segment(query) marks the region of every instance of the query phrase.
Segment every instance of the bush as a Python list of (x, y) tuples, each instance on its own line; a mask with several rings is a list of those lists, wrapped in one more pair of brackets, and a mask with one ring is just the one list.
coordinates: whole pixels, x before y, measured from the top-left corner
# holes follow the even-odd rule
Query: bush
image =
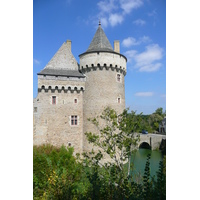
[(77, 162), (75, 157), (73, 155), (73, 148), (68, 148), (66, 149), (63, 145), (61, 148), (57, 148), (50, 145), (44, 145), (40, 146), (34, 146), (33, 149), (33, 193), (34, 199), (75, 199), (80, 196), (84, 197), (89, 189), (87, 187), (89, 184), (86, 179), (83, 175), (82, 171), (83, 169), (81, 164)]

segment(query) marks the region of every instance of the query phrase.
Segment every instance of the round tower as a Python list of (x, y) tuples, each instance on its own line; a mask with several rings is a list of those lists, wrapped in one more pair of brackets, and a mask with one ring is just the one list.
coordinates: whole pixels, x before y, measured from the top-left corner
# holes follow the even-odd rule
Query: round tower
[[(88, 121), (88, 118), (93, 118), (102, 114), (103, 110), (107, 107), (115, 109), (117, 113), (121, 113), (125, 108), (125, 93), (124, 78), (126, 74), (126, 65), (127, 59), (124, 55), (120, 54), (119, 41), (115, 41), (114, 46), (114, 51), (102, 28), (99, 22), (99, 26), (91, 42), (87, 51), (79, 55), (80, 59), (80, 70), (86, 77), (84, 96), (83, 109), (83, 122), (84, 120), (83, 129), (83, 133), (87, 132), (91, 132), (95, 133), (95, 128), (92, 123)], [(91, 150), (91, 145), (88, 144), (84, 135), (83, 138), (83, 150), (86, 151)]]

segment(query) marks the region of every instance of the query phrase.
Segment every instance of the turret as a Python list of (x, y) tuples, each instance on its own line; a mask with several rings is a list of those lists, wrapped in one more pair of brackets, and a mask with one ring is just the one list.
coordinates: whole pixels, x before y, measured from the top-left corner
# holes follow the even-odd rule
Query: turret
[[(80, 59), (80, 70), (86, 77), (86, 78), (83, 107), (83, 117), (84, 121), (83, 132), (95, 132), (95, 127), (86, 119), (93, 118), (100, 115), (106, 107), (110, 107), (114, 109), (120, 114), (125, 108), (125, 99), (124, 78), (126, 74), (126, 64), (127, 60), (125, 56), (120, 53), (119, 45), (119, 41), (115, 42), (115, 46), (114, 51), (99, 22), (99, 26), (87, 50), (83, 53), (79, 55)], [(91, 146), (87, 142), (84, 137), (83, 146), (83, 150), (87, 151), (91, 150)]]

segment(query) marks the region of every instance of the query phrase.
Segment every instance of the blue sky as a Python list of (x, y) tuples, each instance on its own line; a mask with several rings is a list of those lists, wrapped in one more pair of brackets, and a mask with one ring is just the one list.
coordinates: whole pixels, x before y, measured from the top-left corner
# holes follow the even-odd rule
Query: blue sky
[(115, 39), (120, 41), (120, 53), (124, 54), (128, 59), (127, 66), (127, 73), (125, 77), (125, 90), (126, 106), (138, 113), (150, 114), (154, 112), (158, 107), (162, 107), (165, 112), (166, 108), (166, 0), (100, 0), (102, 1), (86, 0), (82, 1), (78, 0), (33, 0), (33, 97), (37, 97), (37, 73), (41, 71), (46, 65), (63, 43), (69, 38), (72, 42), (72, 52), (78, 62), (80, 54), (86, 51), (98, 27), (99, 20), (101, 20), (102, 27), (112, 46)]
[[(200, 17), (199, 2), (194, 0), (184, 1), (167, 1), (167, 31), (165, 31), (165, 1), (161, 0), (153, 1), (144, 1), (134, 8), (133, 4), (123, 4), (123, 1), (116, 1), (113, 8), (112, 0), (106, 4), (93, 0), (73, 0), (75, 1), (47, 0), (33, 1), (34, 8), (31, 1), (23, 0), (0, 1), (1, 26), (0, 49), (2, 53), (1, 60), (1, 96), (2, 114), (1, 129), (5, 131), (1, 135), (2, 142), (0, 147), (3, 152), (6, 148), (6, 153), (2, 154), (2, 158), (7, 164), (1, 166), (1, 171), (10, 173), (2, 173), (1, 179), (5, 186), (1, 192), (2, 200), (9, 194), (10, 199), (14, 199), (18, 196), (26, 198), (32, 194), (32, 157), (33, 108), (33, 99), (37, 94), (37, 72), (42, 70), (66, 39), (72, 39), (72, 51), (79, 63), (78, 55), (87, 49), (95, 33), (100, 16), (104, 21), (104, 30), (112, 46), (114, 40), (118, 38), (121, 42), (121, 54), (131, 50), (132, 61), (127, 63), (128, 70), (125, 78), (126, 102), (132, 110), (137, 110), (138, 112), (151, 113), (158, 107), (166, 105), (164, 95), (167, 88), (167, 170), (167, 193), (168, 199), (195, 199), (199, 194), (199, 185), (194, 183), (199, 177), (199, 166), (197, 156), (194, 152), (199, 152), (199, 133), (196, 125), (199, 124), (200, 102), (199, 88), (200, 84), (199, 71), (200, 62), (199, 55), (200, 37), (199, 21)], [(140, 72), (139, 57), (135, 56), (150, 51), (147, 47), (154, 44), (154, 56), (148, 60), (148, 54), (146, 53), (146, 60), (152, 63), (161, 63), (162, 67), (157, 64), (157, 71), (147, 72)], [(173, 149), (177, 149), (177, 144), (187, 144), (184, 153), (177, 155)], [(128, 41), (132, 41), (132, 46), (126, 47), (122, 45), (122, 40)], [(148, 36), (152, 41), (146, 44), (139, 39)], [(184, 173), (191, 167), (192, 162), (192, 169), (181, 181)], [(189, 134), (195, 137), (192, 142), (188, 142)], [(22, 165), (16, 165), (13, 171), (13, 163), (20, 163)], [(167, 70), (165, 65), (166, 53), (167, 55)], [(21, 185), (26, 187), (21, 193)], [(133, 46), (138, 40), (142, 43)], [(167, 34), (166, 47), (165, 42), (165, 33)], [(122, 9), (129, 6), (126, 12)], [(160, 47), (163, 51), (159, 55)], [(130, 37), (135, 39), (124, 40)], [(187, 157), (187, 162), (182, 163)], [(12, 193), (9, 191), (12, 186)]]

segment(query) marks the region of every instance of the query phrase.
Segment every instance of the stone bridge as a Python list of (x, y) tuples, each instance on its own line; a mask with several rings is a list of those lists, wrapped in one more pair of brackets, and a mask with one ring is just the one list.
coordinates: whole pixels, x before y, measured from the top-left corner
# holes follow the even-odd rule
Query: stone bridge
[(153, 150), (154, 150), (160, 147), (162, 140), (166, 140), (166, 135), (156, 134), (150, 134), (152, 133), (147, 134), (143, 134), (139, 133), (140, 135), (140, 141), (138, 143), (138, 148), (146, 146), (148, 149), (148, 147), (152, 149)]

